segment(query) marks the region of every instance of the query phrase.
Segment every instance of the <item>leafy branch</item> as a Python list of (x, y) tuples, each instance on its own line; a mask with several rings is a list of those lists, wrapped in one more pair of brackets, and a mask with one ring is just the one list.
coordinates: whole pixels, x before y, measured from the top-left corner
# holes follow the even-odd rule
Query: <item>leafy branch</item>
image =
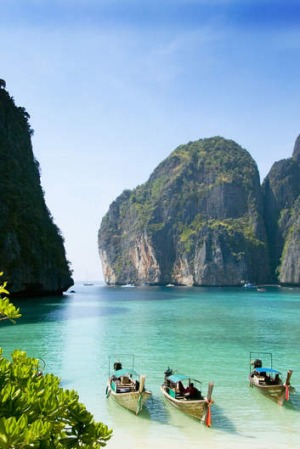
[[(0, 321), (8, 319), (13, 323), (15, 324), (15, 320), (21, 317), (22, 315), (20, 312), (19, 308), (16, 308), (10, 301), (8, 297), (3, 295), (9, 295), (9, 293), (7, 289), (6, 290), (7, 282), (5, 281), (0, 286)], [(3, 276), (3, 272), (0, 272), (0, 276)]]

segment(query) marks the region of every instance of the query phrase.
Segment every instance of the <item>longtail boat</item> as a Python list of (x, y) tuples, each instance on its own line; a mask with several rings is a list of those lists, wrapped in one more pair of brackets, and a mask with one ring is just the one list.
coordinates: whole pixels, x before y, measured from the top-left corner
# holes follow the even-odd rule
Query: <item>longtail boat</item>
[(152, 392), (146, 389), (145, 382), (146, 376), (137, 373), (134, 368), (134, 357), (133, 355), (131, 367), (123, 368), (122, 364), (119, 360), (113, 363), (113, 372), (109, 374), (106, 390), (106, 395), (107, 397), (111, 396), (119, 405), (133, 412), (137, 415), (141, 412), (146, 401), (152, 396)]
[[(264, 395), (278, 404), (283, 405), (285, 401), (289, 401), (290, 393), (296, 391), (290, 384), (291, 377), (293, 372), (291, 369), (287, 371), (285, 382), (283, 382), (280, 372), (272, 367), (272, 353), (260, 353), (258, 358), (253, 357), (254, 352), (250, 352), (250, 373), (249, 375), (250, 387), (254, 387), (260, 391)], [(268, 357), (269, 360), (268, 364), (264, 365), (261, 356)]]
[(207, 396), (203, 398), (201, 391), (202, 382), (185, 374), (175, 373), (169, 367), (164, 374), (164, 382), (161, 386), (161, 391), (168, 402), (185, 414), (199, 420), (204, 422), (209, 428), (212, 422), (211, 415), (211, 405), (213, 402), (212, 397), (213, 383), (209, 383), (208, 388)]

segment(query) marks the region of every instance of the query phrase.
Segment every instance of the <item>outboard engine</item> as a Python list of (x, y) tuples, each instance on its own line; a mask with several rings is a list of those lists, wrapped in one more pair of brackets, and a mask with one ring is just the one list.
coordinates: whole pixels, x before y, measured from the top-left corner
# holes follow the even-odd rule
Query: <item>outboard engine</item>
[(254, 368), (261, 368), (262, 366), (262, 360), (258, 359), (256, 359), (253, 364), (254, 366)]
[(173, 370), (168, 367), (166, 371), (164, 373), (165, 377), (167, 377), (173, 374)]
[(117, 371), (122, 369), (122, 364), (119, 362), (115, 362), (113, 366), (114, 371)]
[(167, 377), (173, 374), (173, 370), (168, 367), (166, 371), (164, 373), (164, 383), (165, 387), (169, 387), (170, 385), (170, 381), (166, 378), (169, 378)]

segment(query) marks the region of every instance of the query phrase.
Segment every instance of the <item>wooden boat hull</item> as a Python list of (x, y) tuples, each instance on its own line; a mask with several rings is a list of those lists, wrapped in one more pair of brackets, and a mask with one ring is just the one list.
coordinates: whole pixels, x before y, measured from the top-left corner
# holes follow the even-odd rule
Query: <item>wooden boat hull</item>
[(278, 404), (278, 405), (282, 406), (285, 401), (289, 399), (289, 393), (294, 391), (294, 389), (289, 383), (292, 372), (291, 369), (288, 373), (286, 383), (277, 385), (271, 385), (261, 384), (259, 380), (256, 376), (249, 376), (250, 386), (255, 388), (262, 394)]
[(123, 392), (115, 392), (111, 387), (110, 380), (107, 385), (107, 397), (110, 396), (121, 406), (133, 412), (137, 415), (141, 412), (145, 403), (152, 395), (151, 391), (145, 390), (141, 392), (137, 391)]
[(256, 387), (257, 391), (258, 390), (264, 395), (280, 405), (283, 405), (284, 399), (285, 401), (286, 388), (283, 386), (260, 386), (250, 381), (250, 383), (252, 387)]
[(200, 400), (188, 400), (185, 398), (180, 399), (174, 398), (168, 394), (167, 387), (164, 385), (161, 386), (161, 391), (164, 396), (168, 402), (185, 414), (194, 418), (200, 420), (204, 421), (208, 412), (209, 407), (211, 402), (206, 399)]

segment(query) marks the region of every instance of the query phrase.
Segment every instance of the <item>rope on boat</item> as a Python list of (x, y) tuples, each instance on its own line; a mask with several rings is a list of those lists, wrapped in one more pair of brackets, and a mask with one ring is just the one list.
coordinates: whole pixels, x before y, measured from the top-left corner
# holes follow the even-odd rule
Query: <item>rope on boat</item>
[(208, 392), (206, 400), (207, 406), (207, 410), (205, 422), (206, 426), (211, 427), (212, 420), (211, 417), (211, 405), (214, 401), (212, 399), (212, 393), (214, 385), (214, 384), (210, 382), (208, 388)]
[(284, 385), (285, 387), (285, 398), (287, 402), (289, 399), (290, 380), (293, 372), (292, 370), (288, 370), (287, 375), (287, 377)]
[(139, 412), (141, 412), (143, 406), (142, 403), (142, 398), (145, 387), (145, 382), (146, 376), (144, 375), (140, 375), (139, 391), (138, 389), (139, 395), (137, 403), (136, 414), (137, 416)]
[(212, 422), (211, 415), (211, 404), (214, 402), (211, 400), (206, 400), (207, 404), (207, 410), (205, 422), (206, 426), (211, 427)]
[(287, 385), (285, 385), (285, 400), (288, 401), (289, 399), (289, 386)]
[(142, 409), (142, 393), (139, 393), (139, 395), (137, 403), (136, 415), (138, 415), (138, 414)]

